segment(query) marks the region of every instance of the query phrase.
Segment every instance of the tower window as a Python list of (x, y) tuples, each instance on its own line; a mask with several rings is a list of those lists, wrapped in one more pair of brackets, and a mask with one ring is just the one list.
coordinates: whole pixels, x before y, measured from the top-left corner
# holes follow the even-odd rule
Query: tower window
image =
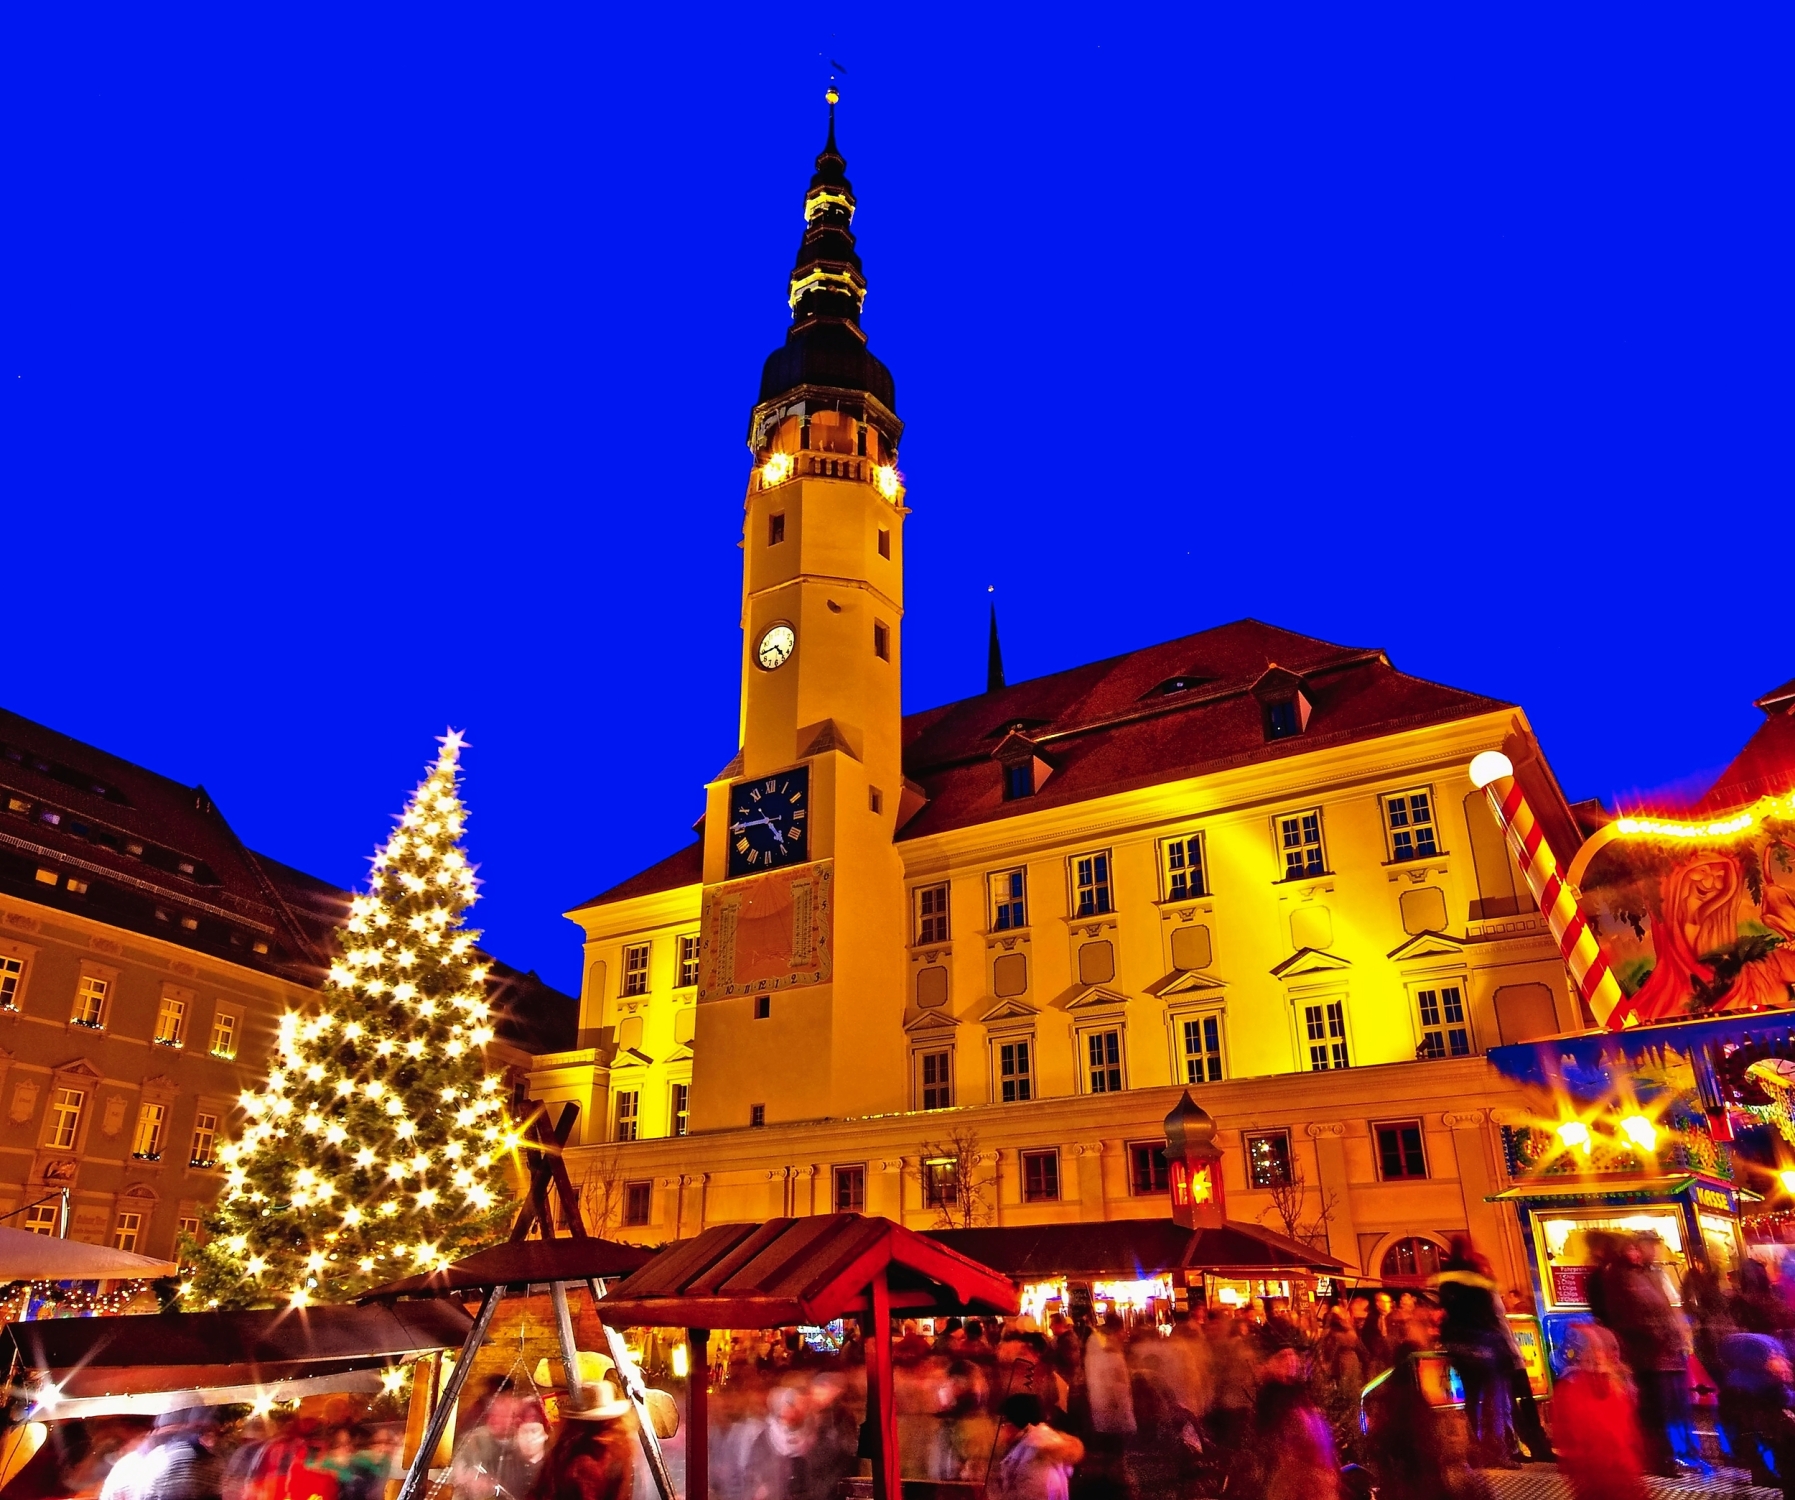
[(869, 796), (868, 803), (870, 812), (876, 815), (882, 813), (882, 796), (880, 790), (875, 787), (869, 787)]
[(875, 655), (882, 660), (890, 660), (890, 635), (889, 628), (882, 622), (875, 620), (873, 628), (873, 647)]
[(801, 420), (800, 429), (800, 448), (807, 451), (810, 447), (810, 419), (806, 417)]
[(754, 1007), (754, 1019), (770, 1019), (771, 997), (766, 995), (755, 996)]
[(891, 558), (891, 548), (890, 531), (886, 528), (878, 528), (877, 533), (877, 549), (880, 556), (887, 559)]
[(867, 455), (867, 447), (866, 428), (864, 424), (858, 424), (856, 434), (856, 455), (863, 457)]
[(772, 513), (768, 519), (768, 546), (781, 544), (785, 538), (785, 513)]
[(764, 1103), (752, 1104), (750, 1110), (750, 1128), (764, 1128), (766, 1121), (766, 1107)]

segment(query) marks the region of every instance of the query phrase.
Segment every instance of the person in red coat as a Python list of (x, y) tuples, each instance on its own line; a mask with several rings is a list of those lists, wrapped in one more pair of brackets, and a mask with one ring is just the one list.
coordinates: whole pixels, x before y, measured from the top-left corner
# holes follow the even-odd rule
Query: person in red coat
[(596, 1403), (581, 1410), (562, 1405), (562, 1425), (554, 1446), (542, 1466), (531, 1492), (531, 1500), (631, 1500), (633, 1465), (630, 1449), (629, 1404), (609, 1381), (601, 1381), (589, 1395)]
[(1645, 1465), (1644, 1446), (1639, 1426), (1634, 1392), (1614, 1334), (1597, 1323), (1573, 1325), (1566, 1340), (1571, 1371), (1556, 1385), (1553, 1398), (1553, 1438), (1561, 1470), (1569, 1479), (1576, 1500), (1647, 1500), (1642, 1475)]

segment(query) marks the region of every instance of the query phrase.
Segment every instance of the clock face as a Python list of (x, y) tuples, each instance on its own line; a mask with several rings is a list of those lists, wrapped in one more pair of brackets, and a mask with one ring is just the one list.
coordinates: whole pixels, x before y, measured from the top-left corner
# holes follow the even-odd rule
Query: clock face
[(755, 649), (756, 660), (761, 668), (768, 671), (774, 671), (789, 660), (795, 649), (795, 633), (790, 623), (780, 622), (769, 627), (762, 635)]
[(730, 878), (803, 862), (808, 856), (808, 767), (799, 767), (775, 775), (737, 783), (729, 789), (729, 850), (728, 871)]

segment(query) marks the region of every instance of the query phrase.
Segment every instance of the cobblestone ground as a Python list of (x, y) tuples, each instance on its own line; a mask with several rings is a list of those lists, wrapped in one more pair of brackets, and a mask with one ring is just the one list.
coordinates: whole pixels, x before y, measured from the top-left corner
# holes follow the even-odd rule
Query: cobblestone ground
[[(1713, 1480), (1700, 1483), (1678, 1480), (1648, 1478), (1645, 1483), (1652, 1500), (1767, 1500), (1781, 1500), (1781, 1491), (1752, 1486), (1745, 1470), (1720, 1469)], [(1484, 1471), (1496, 1500), (1571, 1500), (1572, 1494), (1569, 1484), (1554, 1465), (1529, 1465), (1518, 1471)]]

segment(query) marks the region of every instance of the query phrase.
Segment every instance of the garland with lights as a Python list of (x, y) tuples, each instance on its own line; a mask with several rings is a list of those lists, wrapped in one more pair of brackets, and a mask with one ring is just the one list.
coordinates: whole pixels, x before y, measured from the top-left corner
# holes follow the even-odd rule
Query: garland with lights
[(15, 1282), (0, 1286), (0, 1324), (22, 1320), (33, 1304), (43, 1304), (39, 1316), (107, 1316), (120, 1314), (143, 1293), (149, 1283), (142, 1279), (116, 1283), (110, 1291), (42, 1279)]
[(385, 1280), (442, 1266), (489, 1239), (511, 1196), (510, 1160), (518, 1139), (505, 1111), (500, 1078), (484, 1071), (483, 1048), (493, 1037), (485, 983), (487, 972), (462, 921), (476, 897), (476, 878), (459, 845), (466, 815), (458, 791), (461, 736), (452, 730), (373, 863), (368, 893), (354, 898), (321, 999), (305, 1012), (282, 1015), (272, 1067), (262, 1090), (242, 1094), (243, 1128), (218, 1154), (227, 1181), (179, 1293), (183, 1306), (201, 1308), (347, 1301)]

